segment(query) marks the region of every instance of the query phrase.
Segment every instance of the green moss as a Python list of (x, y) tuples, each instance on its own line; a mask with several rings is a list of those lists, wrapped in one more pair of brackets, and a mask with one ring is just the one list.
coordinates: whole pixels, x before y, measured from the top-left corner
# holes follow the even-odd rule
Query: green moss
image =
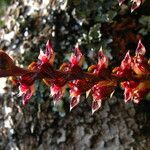
[[(0, 17), (2, 17), (7, 9), (5, 8), (10, 4), (11, 0), (0, 0)], [(1, 28), (4, 24), (4, 20), (3, 22), (0, 18), (0, 26)]]
[(5, 13), (6, 7), (10, 4), (11, 0), (0, 0), (0, 16), (1, 16)]

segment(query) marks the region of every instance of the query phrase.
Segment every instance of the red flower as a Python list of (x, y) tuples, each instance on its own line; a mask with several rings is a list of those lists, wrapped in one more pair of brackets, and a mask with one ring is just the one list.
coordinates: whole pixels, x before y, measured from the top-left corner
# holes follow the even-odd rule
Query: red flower
[(76, 106), (77, 106), (80, 101), (80, 97), (82, 93), (83, 92), (79, 90), (81, 89), (77, 88), (79, 87), (78, 84), (79, 83), (80, 85), (80, 81), (83, 82), (80, 80), (75, 80), (69, 83), (70, 91), (70, 98), (71, 96), (70, 105), (70, 111)]
[[(145, 0), (130, 0), (132, 4), (131, 8), (131, 12), (132, 12), (138, 8), (144, 1)], [(118, 0), (119, 4), (120, 5), (121, 5), (127, 0)]]
[(23, 84), (19, 86), (20, 93), (18, 94), (22, 96), (23, 96), (23, 106), (25, 106), (29, 101), (31, 97), (35, 91), (35, 89), (34, 84), (30, 86), (24, 85)]
[(130, 81), (126, 81), (121, 83), (121, 87), (125, 90), (124, 93), (125, 99), (124, 97), (125, 102), (129, 102), (127, 101), (131, 100), (135, 103), (139, 103), (149, 91), (150, 89), (150, 81), (146, 80), (141, 82)]
[[(51, 74), (52, 70), (51, 71), (52, 67), (53, 63), (54, 63), (55, 55), (54, 51), (50, 42), (49, 40), (46, 45), (46, 49), (45, 53), (42, 51), (40, 51), (40, 54), (38, 58), (41, 62), (41, 70), (42, 74)], [(63, 96), (65, 91), (63, 85), (61, 86), (57, 78), (54, 80), (45, 78), (44, 80), (43, 78), (44, 83), (47, 83), (45, 84), (52, 87), (50, 87), (51, 95), (53, 97), (54, 105), (57, 101), (61, 100), (62, 96)], [(49, 68), (49, 70), (47, 67), (48, 64)], [(42, 65), (45, 64), (47, 65)], [(45, 69), (46, 67), (47, 69)]]
[(35, 90), (34, 89), (33, 83), (34, 81), (35, 73), (30, 70), (25, 69), (15, 66), (15, 64), (14, 64), (12, 59), (5, 53), (2, 51), (0, 51), (0, 76), (11, 76), (15, 77), (17, 76), (21, 76), (21, 79), (20, 80), (16, 80), (17, 83), (20, 83), (20, 92), (22, 96), (23, 94), (23, 105), (25, 105), (29, 100)]
[(108, 68), (108, 57), (103, 53), (102, 48), (98, 53), (98, 74), (101, 74), (104, 70)]
[(75, 66), (82, 66), (84, 59), (84, 58), (83, 54), (82, 54), (78, 44), (76, 44), (74, 54), (72, 55), (70, 59), (70, 63), (72, 67)]
[[(84, 85), (84, 80), (74, 80), (70, 82), (69, 81), (70, 92), (69, 90), (71, 99), (70, 102), (70, 111), (76, 106), (77, 106), (80, 101), (80, 97), (83, 92), (82, 90), (85, 88), (83, 87), (87, 85)], [(82, 85), (82, 86), (79, 85), (83, 84)]]
[(103, 100), (99, 100), (97, 101), (93, 101), (92, 104), (92, 113), (93, 115), (95, 111), (96, 112), (100, 107), (101, 109), (102, 101)]
[(140, 40), (137, 47), (135, 54), (136, 54), (133, 58), (132, 66), (132, 70), (138, 75), (145, 75), (150, 74), (150, 67), (148, 63), (148, 61), (144, 56), (146, 52), (146, 50), (144, 46), (141, 42), (141, 40)]
[(35, 91), (35, 87), (34, 83), (37, 78), (37, 73), (33, 72), (29, 72), (31, 73), (28, 73), (20, 77), (20, 79), (18, 81), (20, 85), (19, 87), (19, 91), (20, 91), (19, 95), (23, 95), (23, 105), (26, 105), (29, 101)]
[[(70, 61), (70, 65), (68, 71), (69, 69), (70, 73), (74, 74), (74, 76), (79, 76), (77, 75), (81, 73), (82, 75), (82, 69), (80, 67), (82, 66), (84, 59), (84, 58), (83, 54), (82, 54), (78, 44), (76, 44), (75, 49), (75, 51), (73, 55), (71, 56)], [(70, 92), (70, 98), (71, 96), (70, 105), (70, 111), (78, 104), (80, 100), (80, 96), (82, 92), (82, 91), (79, 90), (78, 85), (79, 84), (83, 81), (80, 80), (74, 80), (69, 82)]]
[[(70, 109), (71, 109), (76, 106), (79, 102), (80, 100), (80, 96), (83, 92), (87, 92), (87, 90), (89, 94), (89, 92), (95, 84), (100, 80), (97, 80), (96, 77), (98, 78), (99, 75), (99, 77), (104, 76), (106, 76), (108, 66), (108, 59), (104, 53), (103, 53), (101, 49), (98, 54), (98, 64), (96, 65), (91, 65), (93, 66), (89, 67), (89, 71), (92, 72), (93, 75), (95, 75), (95, 78), (93, 77), (92, 79), (89, 75), (89, 77), (86, 77), (80, 80), (75, 80), (69, 83), (69, 86), (71, 90), (70, 91), (71, 98)], [(94, 91), (96, 91), (95, 86), (95, 88), (92, 89), (95, 89)], [(96, 92), (95, 93), (95, 98), (96, 96)], [(74, 63), (77, 64), (79, 63)], [(100, 101), (100, 96), (99, 99)], [(102, 98), (103, 100), (103, 97), (101, 97)], [(100, 95), (102, 96), (102, 94)]]
[(116, 85), (117, 87), (117, 82), (114, 80), (105, 80), (107, 81), (103, 81), (97, 82), (99, 83), (95, 85), (92, 87), (92, 91), (93, 95), (92, 93), (93, 98), (92, 107), (92, 114), (96, 111), (101, 107), (101, 104), (102, 100), (106, 99), (107, 97), (112, 96), (113, 92), (114, 93)]
[(97, 65), (93, 65), (88, 68), (88, 71), (94, 73), (94, 74), (102, 76), (103, 73), (104, 75), (107, 71), (108, 65), (108, 57), (103, 53), (102, 48), (100, 51), (99, 49), (98, 56), (98, 64)]
[(128, 101), (133, 99), (133, 89), (135, 89), (138, 85), (139, 84), (134, 81), (124, 81), (126, 82), (122, 82), (121, 85), (121, 86), (124, 90), (124, 101), (127, 102), (128, 102)]
[(50, 41), (47, 41), (45, 54), (43, 51), (40, 51), (40, 54), (38, 58), (41, 62), (42, 64), (45, 63), (50, 63), (52, 65), (54, 61), (55, 57), (55, 54), (51, 44)]
[(138, 8), (144, 1), (145, 0), (131, 0), (132, 4), (131, 8), (131, 12), (132, 12)]
[(64, 86), (62, 87), (57, 85), (53, 85), (50, 87), (51, 95), (53, 98), (54, 104), (55, 106), (55, 103), (61, 100), (65, 93), (65, 91), (66, 87)]
[(141, 41), (142, 40), (139, 40), (136, 50), (135, 54), (137, 55), (141, 55), (144, 56), (146, 52), (146, 50), (144, 46)]
[(71, 98), (70, 105), (70, 112), (80, 101), (80, 95), (79, 95), (75, 97), (73, 97)]
[(89, 71), (96, 75), (100, 78), (106, 77), (109, 78), (108, 80), (93, 82), (95, 85), (93, 85), (92, 90), (93, 95), (92, 110), (92, 114), (96, 111), (101, 107), (101, 104), (102, 100), (106, 98), (111, 95), (114, 91), (117, 84), (117, 82), (110, 78), (109, 77), (110, 73), (108, 69), (108, 60), (107, 56), (103, 53), (102, 49), (101, 49), (98, 54), (98, 63), (97, 65), (93, 65), (88, 68)]
[(121, 63), (120, 67), (115, 67), (112, 72), (115, 73), (113, 75), (117, 77), (121, 77), (119, 78), (123, 77), (127, 77), (126, 78), (130, 77), (132, 73), (131, 66), (132, 59), (129, 53), (129, 51), (128, 51), (125, 56)]

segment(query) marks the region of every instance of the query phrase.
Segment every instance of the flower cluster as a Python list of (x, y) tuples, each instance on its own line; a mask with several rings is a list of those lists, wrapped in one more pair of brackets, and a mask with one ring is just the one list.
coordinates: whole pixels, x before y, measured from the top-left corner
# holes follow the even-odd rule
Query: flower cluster
[(149, 61), (145, 56), (146, 50), (140, 39), (135, 52), (135, 56), (130, 56), (130, 51), (128, 51), (121, 63), (121, 65), (110, 70), (109, 65), (109, 61), (108, 57), (104, 54), (102, 49), (99, 50), (98, 55), (98, 63), (89, 67), (87, 72), (83, 71), (82, 67), (84, 60), (84, 55), (82, 54), (78, 44), (75, 46), (74, 53), (70, 58), (69, 62), (62, 64), (59, 69), (55, 69), (54, 66), (55, 53), (50, 42), (47, 42), (45, 52), (41, 51), (40, 52), (37, 62), (32, 62), (27, 69), (24, 69), (16, 66), (13, 61), (4, 51), (0, 51), (0, 77), (4, 77), (11, 76), (17, 77), (17, 82), (19, 83), (19, 87), (20, 93), (23, 97), (23, 105), (26, 105), (35, 91), (35, 87), (34, 84), (36, 80), (43, 80), (46, 85), (50, 87), (50, 94), (53, 99), (54, 104), (59, 102), (65, 94), (66, 87), (69, 87), (70, 97), (70, 110), (76, 106), (77, 106), (80, 101), (81, 94), (86, 93), (86, 98), (90, 93), (93, 97), (92, 104), (92, 113), (98, 110), (101, 106), (102, 101), (109, 97), (111, 97), (115, 90), (118, 85), (124, 90), (124, 96), (125, 102), (132, 101), (138, 104), (150, 90), (150, 81), (149, 77), (150, 71)]

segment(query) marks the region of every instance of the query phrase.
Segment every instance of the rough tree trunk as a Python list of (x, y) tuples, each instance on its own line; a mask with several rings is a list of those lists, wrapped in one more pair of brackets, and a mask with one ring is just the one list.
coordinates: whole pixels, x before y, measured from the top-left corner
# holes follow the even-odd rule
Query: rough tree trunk
[(53, 113), (49, 101), (43, 103), (38, 105), (31, 105), (26, 107), (22, 112), (18, 106), (8, 100), (4, 102), (1, 101), (1, 114), (0, 119), (1, 128), (0, 137), (1, 141), (0, 145), (0, 149), (10, 150), (11, 148), (23, 150), (55, 150), (59, 149), (70, 150), (83, 150), (87, 149), (100, 150), (122, 150), (126, 149), (147, 150), (150, 148), (149, 139), (148, 112), (146, 112), (147, 105), (143, 104), (144, 110), (142, 111), (134, 108), (133, 104), (129, 103), (125, 105), (122, 99), (117, 98), (113, 97), (111, 100), (105, 101), (102, 109), (93, 115), (91, 115), (90, 107), (88, 103), (85, 99), (81, 105), (70, 113), (63, 117), (62, 117), (57, 113)]

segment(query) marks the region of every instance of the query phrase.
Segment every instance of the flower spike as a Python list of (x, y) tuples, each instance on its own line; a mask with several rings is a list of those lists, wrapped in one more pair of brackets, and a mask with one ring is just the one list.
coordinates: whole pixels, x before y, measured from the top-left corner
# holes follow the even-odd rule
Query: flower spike
[(150, 72), (150, 68), (148, 60), (145, 56), (146, 50), (140, 39), (135, 52), (135, 56), (130, 56), (129, 50), (126, 54), (119, 67), (115, 67), (112, 72), (108, 66), (108, 60), (107, 56), (102, 52), (102, 47), (98, 53), (98, 63), (89, 67), (87, 72), (81, 68), (83, 61), (84, 57), (79, 48), (78, 44), (76, 45), (75, 52), (71, 57), (70, 61), (62, 64), (59, 69), (54, 69), (53, 65), (55, 54), (53, 50), (50, 42), (48, 41), (46, 45), (46, 49), (45, 53), (41, 51), (39, 56), (40, 62), (32, 62), (27, 69), (24, 69), (16, 66), (11, 58), (4, 52), (0, 50), (0, 77), (5, 77), (10, 76), (17, 77), (16, 83), (17, 82), (20, 84), (19, 89), (20, 89), (20, 93), (23, 97), (23, 105), (26, 105), (35, 91), (35, 87), (34, 84), (36, 80), (43, 80), (50, 88), (53, 99), (54, 104), (62, 99), (65, 93), (66, 85), (71, 89), (69, 90), (71, 99), (70, 102), (70, 111), (79, 104), (80, 100), (81, 94), (86, 93), (87, 98), (90, 92), (93, 98), (92, 103), (92, 114), (98, 110), (101, 106), (102, 102), (107, 98), (112, 96), (117, 86), (120, 85), (124, 91), (124, 102), (132, 101), (135, 103), (139, 103), (150, 90), (150, 78), (149, 76)]

